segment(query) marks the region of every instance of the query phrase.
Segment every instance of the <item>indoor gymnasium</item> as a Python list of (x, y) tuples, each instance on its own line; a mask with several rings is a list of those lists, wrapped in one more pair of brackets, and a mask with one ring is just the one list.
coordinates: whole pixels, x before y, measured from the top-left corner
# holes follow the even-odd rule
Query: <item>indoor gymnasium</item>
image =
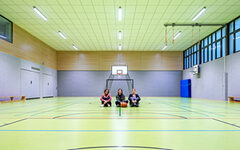
[(240, 21), (240, 0), (0, 0), (0, 150), (154, 150), (240, 150)]

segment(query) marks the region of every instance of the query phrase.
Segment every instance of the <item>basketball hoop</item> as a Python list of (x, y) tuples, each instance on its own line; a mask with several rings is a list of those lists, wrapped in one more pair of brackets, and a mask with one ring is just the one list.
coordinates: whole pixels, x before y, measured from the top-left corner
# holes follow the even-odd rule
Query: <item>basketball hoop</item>
[(118, 76), (122, 75), (123, 71), (124, 70), (119, 70), (121, 69), (117, 70), (117, 74)]

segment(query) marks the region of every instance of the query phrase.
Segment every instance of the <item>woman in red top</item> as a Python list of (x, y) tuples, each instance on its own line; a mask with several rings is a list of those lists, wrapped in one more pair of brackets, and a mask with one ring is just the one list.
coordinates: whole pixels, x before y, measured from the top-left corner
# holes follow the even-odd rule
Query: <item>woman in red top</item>
[(108, 89), (105, 89), (103, 94), (100, 99), (101, 101), (102, 106), (107, 107), (111, 107), (112, 103), (111, 105), (111, 96)]

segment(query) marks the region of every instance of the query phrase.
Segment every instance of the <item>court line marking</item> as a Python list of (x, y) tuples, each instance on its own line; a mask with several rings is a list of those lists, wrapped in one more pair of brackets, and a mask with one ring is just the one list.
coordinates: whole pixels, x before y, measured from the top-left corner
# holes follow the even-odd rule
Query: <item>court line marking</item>
[(170, 149), (164, 148), (154, 147), (140, 146), (97, 146), (93, 147), (85, 147), (79, 148), (67, 149), (70, 150), (74, 150), (89, 149), (95, 149), (110, 148), (119, 148), (117, 149), (121, 148), (119, 149), (124, 148), (134, 148), (149, 149), (153, 149), (168, 150), (172, 150), (174, 149)]
[(239, 128), (240, 128), (240, 126), (239, 126), (235, 124), (234, 124), (224, 121), (214, 118), (213, 119), (213, 120), (226, 124)]
[(20, 122), (28, 119), (29, 118), (25, 118), (18, 120), (8, 123), (6, 123), (2, 125), (0, 125), (0, 127), (4, 127), (9, 125), (14, 124), (18, 122)]
[[(66, 114), (53, 117), (53, 119), (55, 119), (62, 118), (66, 116), (77, 115), (92, 114), (97, 115), (99, 114), (93, 113), (74, 113), (70, 114)], [(186, 117), (182, 116), (173, 114), (163, 113), (143, 113), (146, 114), (152, 114), (157, 115), (155, 114), (164, 115), (172, 116), (183, 119), (189, 119)]]
[(47, 129), (41, 130), (36, 130), (32, 129), (32, 130), (10, 129), (6, 129), (4, 130), (0, 130), (0, 132), (240, 132), (240, 130), (204, 130), (206, 129), (202, 130), (45, 130)]

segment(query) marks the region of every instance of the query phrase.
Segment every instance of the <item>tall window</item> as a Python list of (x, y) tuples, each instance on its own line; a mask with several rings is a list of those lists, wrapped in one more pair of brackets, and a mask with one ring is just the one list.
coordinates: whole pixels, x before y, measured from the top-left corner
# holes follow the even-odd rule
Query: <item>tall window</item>
[(240, 50), (240, 17), (231, 22), (229, 26), (230, 26), (229, 29), (229, 54), (236, 53), (234, 52), (239, 52)]
[[(219, 29), (206, 37), (200, 41), (200, 45), (199, 47), (199, 43), (195, 44), (186, 50), (184, 52), (184, 69), (186, 69), (192, 67), (193, 65), (206, 63), (207, 62), (232, 54), (236, 52), (240, 52), (240, 17), (238, 17), (238, 18), (229, 23), (225, 26)], [(228, 30), (230, 32), (227, 32), (227, 28)]]
[(4, 17), (0, 15), (0, 39), (7, 40), (5, 41), (12, 42), (12, 27), (13, 29), (12, 25), (12, 22), (7, 19)]

